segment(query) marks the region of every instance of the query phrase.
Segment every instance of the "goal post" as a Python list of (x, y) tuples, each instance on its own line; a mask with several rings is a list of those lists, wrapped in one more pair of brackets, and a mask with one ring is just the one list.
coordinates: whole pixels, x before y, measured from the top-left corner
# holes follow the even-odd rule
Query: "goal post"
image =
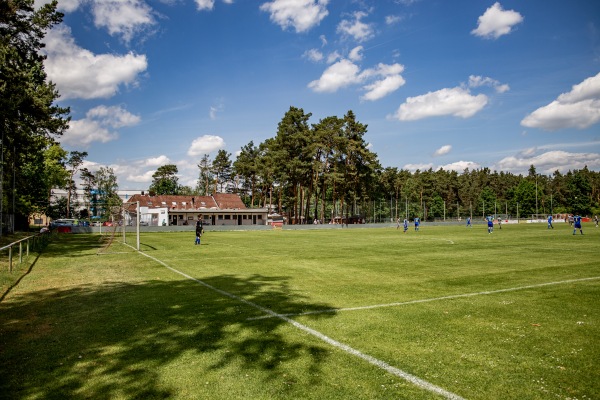
[(126, 233), (127, 229), (127, 226), (132, 227), (135, 233), (135, 249), (140, 252), (140, 202), (138, 201), (136, 202), (124, 202), (122, 208), (122, 213), (121, 223), (123, 238), (123, 243), (127, 243)]
[[(106, 250), (110, 248), (115, 240), (127, 246), (136, 251), (140, 251), (140, 234), (139, 211), (140, 209), (139, 202), (123, 202), (122, 204), (110, 208), (107, 216), (110, 228), (101, 237), (104, 244), (99, 253), (110, 253)], [(128, 243), (131, 239), (131, 233), (135, 233), (135, 244)]]

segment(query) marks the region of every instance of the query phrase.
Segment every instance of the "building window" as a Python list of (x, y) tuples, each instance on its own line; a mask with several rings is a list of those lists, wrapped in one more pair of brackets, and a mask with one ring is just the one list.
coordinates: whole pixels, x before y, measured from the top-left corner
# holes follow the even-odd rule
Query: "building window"
[(231, 219), (231, 215), (225, 215), (225, 220), (230, 220)]
[(257, 217), (257, 219), (261, 220), (262, 219), (262, 215), (259, 214)]
[(218, 215), (218, 220), (223, 220), (223, 215)]
[(247, 215), (243, 215), (243, 219), (246, 220), (247, 219)]

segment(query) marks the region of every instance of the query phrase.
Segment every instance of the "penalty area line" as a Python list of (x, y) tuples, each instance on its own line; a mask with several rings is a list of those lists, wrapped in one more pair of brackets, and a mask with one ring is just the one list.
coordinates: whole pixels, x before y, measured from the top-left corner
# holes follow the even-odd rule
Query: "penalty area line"
[[(319, 310), (297, 313), (292, 313), (280, 314), (280, 316), (289, 317), (301, 316), (328, 313), (337, 313), (343, 311), (358, 311), (378, 308), (402, 306), (407, 305), (430, 302), (453, 299), (495, 294), (529, 289), (555, 285), (581, 282), (586, 281), (596, 280), (600, 279), (600, 276), (596, 277), (592, 277), (560, 281), (529, 285), (525, 286), (495, 290), (445, 296), (434, 298), (420, 299), (403, 302), (398, 302), (357, 307), (339, 308)], [(267, 315), (258, 317), (248, 318), (248, 320), (258, 320), (272, 318), (272, 316)]]
[(437, 394), (447, 399), (456, 400), (465, 400), (465, 399), (440, 387), (397, 368), (383, 361), (369, 355), (361, 352), (341, 342), (335, 340), (307, 326), (259, 305), (236, 295), (217, 288), (209, 284), (191, 276), (170, 266), (164, 262), (139, 250), (140, 254), (158, 263), (171, 271), (197, 283), (222, 295), (241, 302), (267, 314), (271, 317), (278, 318), (311, 335), (349, 354), (357, 357), (389, 373), (405, 380), (424, 390)]

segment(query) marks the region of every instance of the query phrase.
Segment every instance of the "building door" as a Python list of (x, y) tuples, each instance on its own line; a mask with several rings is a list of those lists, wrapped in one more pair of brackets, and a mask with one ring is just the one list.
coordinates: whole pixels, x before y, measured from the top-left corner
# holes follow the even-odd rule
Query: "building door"
[(214, 215), (212, 215), (212, 224), (214, 227), (216, 220), (216, 216)]
[(176, 226), (177, 226), (177, 215), (173, 215), (172, 218), (172, 220), (171, 225)]
[(252, 217), (253, 221), (253, 225), (256, 225), (256, 215), (253, 215)]
[(242, 215), (238, 215), (237, 217), (238, 221), (238, 225), (242, 225)]

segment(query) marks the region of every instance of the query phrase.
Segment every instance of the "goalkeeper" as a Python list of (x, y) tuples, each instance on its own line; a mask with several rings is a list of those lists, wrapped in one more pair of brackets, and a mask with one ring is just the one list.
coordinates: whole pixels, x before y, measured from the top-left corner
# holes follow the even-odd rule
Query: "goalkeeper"
[(196, 236), (195, 245), (200, 245), (201, 239), (201, 237), (203, 233), (203, 228), (202, 215), (199, 215), (196, 224), (195, 232)]

